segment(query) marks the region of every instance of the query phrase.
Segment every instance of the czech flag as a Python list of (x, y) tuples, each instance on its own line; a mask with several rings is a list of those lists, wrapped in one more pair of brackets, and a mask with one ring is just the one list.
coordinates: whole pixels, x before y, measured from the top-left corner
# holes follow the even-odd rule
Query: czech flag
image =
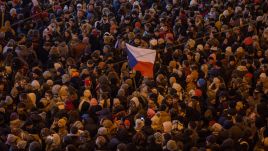
[(153, 70), (156, 54), (156, 50), (147, 49), (135, 47), (128, 44), (126, 44), (127, 51), (128, 57), (128, 61), (130, 66), (133, 70), (140, 71), (143, 76), (146, 77), (153, 77)]

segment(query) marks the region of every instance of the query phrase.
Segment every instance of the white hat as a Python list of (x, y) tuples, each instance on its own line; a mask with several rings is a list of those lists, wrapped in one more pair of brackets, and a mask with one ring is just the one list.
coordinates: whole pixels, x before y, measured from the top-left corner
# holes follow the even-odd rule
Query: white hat
[(136, 107), (138, 107), (140, 103), (138, 98), (136, 97), (134, 97), (130, 100), (134, 102)]
[(216, 51), (219, 49), (216, 47), (211, 47), (211, 50)]
[(78, 7), (82, 7), (82, 4), (78, 3), (77, 6)]
[(10, 15), (14, 14), (13, 13), (17, 14), (15, 7), (14, 9), (13, 7), (10, 11)]

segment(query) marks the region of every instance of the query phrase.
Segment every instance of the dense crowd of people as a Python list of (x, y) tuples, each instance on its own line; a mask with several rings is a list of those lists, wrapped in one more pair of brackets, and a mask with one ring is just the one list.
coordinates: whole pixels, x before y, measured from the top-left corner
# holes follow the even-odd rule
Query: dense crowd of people
[[(129, 151), (268, 151), (268, 22), (268, 0), (112, 0), (0, 0), (0, 98), (0, 151), (7, 151)], [(128, 65), (126, 43), (136, 47), (152, 49), (157, 51), (153, 78), (143, 77), (139, 71), (134, 71)]]

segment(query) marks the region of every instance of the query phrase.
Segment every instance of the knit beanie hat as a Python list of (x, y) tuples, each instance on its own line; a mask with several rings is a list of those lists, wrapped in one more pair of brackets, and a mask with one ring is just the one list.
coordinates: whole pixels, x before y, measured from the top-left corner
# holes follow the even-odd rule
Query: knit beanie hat
[(130, 120), (126, 119), (125, 121), (124, 119), (124, 124), (127, 128), (128, 127), (131, 125)]
[(167, 149), (170, 151), (176, 151), (177, 149), (177, 143), (173, 140), (169, 140), (167, 143)]
[(204, 79), (200, 78), (197, 82), (197, 86), (200, 87), (201, 87), (205, 86), (206, 82)]
[(195, 89), (194, 92), (195, 90), (194, 95), (194, 96), (201, 97), (202, 95), (202, 91), (199, 89)]

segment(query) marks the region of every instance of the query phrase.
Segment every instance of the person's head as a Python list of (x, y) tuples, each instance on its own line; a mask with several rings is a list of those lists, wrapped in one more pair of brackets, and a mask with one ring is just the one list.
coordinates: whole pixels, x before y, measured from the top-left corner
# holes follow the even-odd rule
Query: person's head
[(78, 18), (82, 18), (84, 15), (84, 14), (83, 10), (78, 10), (77, 12), (77, 16)]
[(127, 145), (122, 143), (121, 143), (117, 145), (117, 150), (115, 151), (127, 151)]
[(88, 6), (88, 11), (92, 12), (94, 9), (94, 5), (90, 4)]
[(78, 149), (75, 145), (71, 144), (70, 144), (66, 146), (65, 151), (78, 151)]
[(41, 145), (39, 142), (35, 141), (31, 142), (33, 143), (30, 143), (29, 147), (29, 151), (38, 151), (42, 150)]
[(73, 134), (77, 134), (78, 132), (78, 128), (76, 126), (72, 126), (70, 129), (70, 133)]
[(104, 15), (102, 17), (102, 22), (105, 24), (109, 23), (109, 19), (108, 16)]

